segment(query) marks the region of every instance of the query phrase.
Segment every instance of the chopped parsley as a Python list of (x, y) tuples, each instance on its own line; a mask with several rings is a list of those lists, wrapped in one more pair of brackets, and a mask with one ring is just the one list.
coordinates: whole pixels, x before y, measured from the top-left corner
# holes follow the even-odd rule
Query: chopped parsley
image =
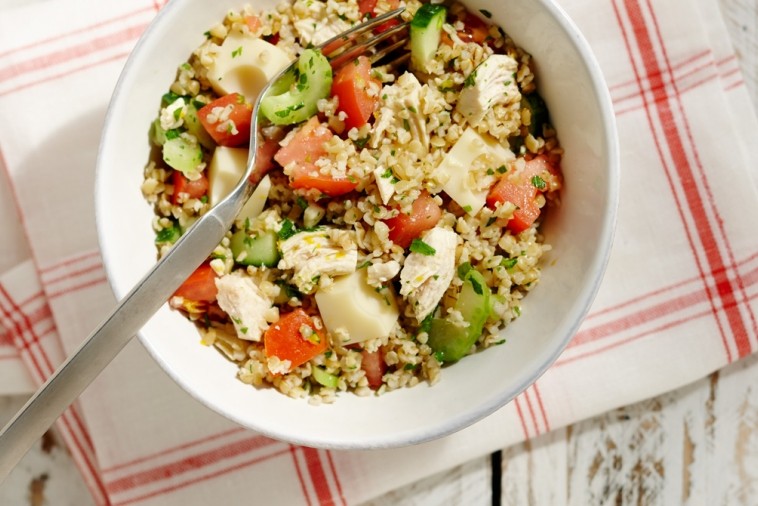
[(283, 222), (281, 227), (278, 233), (279, 239), (285, 240), (291, 237), (296, 234), (296, 230), (294, 225), (289, 219), (285, 219)]
[(418, 364), (416, 364), (406, 363), (403, 368), (403, 370), (407, 371), (414, 370), (417, 368)]
[(477, 295), (483, 295), (484, 291), (483, 287), (482, 286), (479, 282), (479, 281), (474, 278), (473, 276), (468, 278), (468, 280), (471, 284), (474, 291)]
[(170, 227), (163, 229), (156, 233), (155, 242), (157, 244), (168, 243), (172, 244), (178, 240), (181, 235), (181, 230), (177, 224), (175, 224)]
[(309, 205), (307, 200), (301, 196), (297, 196), (296, 201), (297, 205), (302, 209), (306, 209)]
[(410, 125), (408, 119), (404, 118), (403, 119), (403, 127), (406, 131), (410, 131)]
[(497, 341), (491, 344), (496, 345), (501, 345), (505, 343), (507, 341), (504, 339), (500, 339), (502, 340)]
[(494, 169), (490, 168), (488, 168), (486, 172), (487, 175), (494, 175), (495, 172)]
[(173, 117), (175, 121), (178, 121), (181, 117), (183, 108), (179, 107), (173, 111)]
[(475, 69), (465, 78), (464, 83), (464, 87), (469, 87), (474, 86), (477, 74), (477, 69)]
[(204, 204), (208, 203), (208, 196), (206, 195), (204, 195), (200, 197), (200, 201)]
[(459, 278), (463, 280), (471, 269), (473, 268), (470, 262), (466, 262), (457, 267), (457, 273), (459, 277)]
[(515, 256), (514, 258), (511, 258), (503, 259), (500, 264), (503, 268), (509, 269), (513, 268), (516, 264), (518, 260)]
[(239, 329), (242, 334), (247, 334), (248, 330), (249, 330), (248, 327), (243, 327)]
[(359, 270), (367, 267), (371, 265), (373, 263), (369, 260), (366, 260), (361, 264), (356, 267), (357, 270)]
[(427, 315), (422, 321), (420, 325), (420, 330), (428, 334), (431, 330), (432, 321), (433, 319), (434, 311), (433, 311)]
[(235, 58), (241, 55), (242, 53), (242, 46), (239, 47), (232, 51), (231, 56), (232, 54), (232, 58)]
[(180, 136), (181, 132), (179, 129), (170, 129), (165, 132), (165, 136), (167, 140), (175, 139), (176, 138)]
[(508, 171), (505, 165), (501, 165), (501, 166), (497, 168), (497, 172), (501, 174), (503, 174)]
[(464, 205), (462, 209), (467, 213), (471, 213), (473, 209), (471, 205)]
[(421, 254), (427, 256), (431, 256), (435, 255), (436, 251), (434, 248), (423, 241), (419, 239), (413, 239), (413, 240), (410, 246), (410, 251), (416, 253)]
[(363, 149), (369, 141), (369, 137), (367, 136), (354, 140), (353, 142), (357, 149)]
[(480, 13), (485, 17), (489, 19), (493, 16), (492, 15), (491, 12), (485, 9), (480, 9)]
[(408, 108), (407, 109), (413, 113), (417, 113), (417, 109), (413, 106), (408, 106)]
[(546, 183), (540, 176), (536, 175), (532, 177), (531, 182), (534, 187), (541, 190), (546, 188)]

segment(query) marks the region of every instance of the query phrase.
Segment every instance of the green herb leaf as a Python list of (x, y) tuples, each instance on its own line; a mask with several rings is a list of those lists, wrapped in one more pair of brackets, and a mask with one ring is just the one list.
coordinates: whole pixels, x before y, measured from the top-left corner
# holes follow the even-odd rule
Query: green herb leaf
[(540, 176), (536, 175), (532, 177), (531, 182), (533, 186), (541, 190), (546, 188), (546, 183)]
[(427, 256), (431, 256), (435, 255), (436, 251), (434, 248), (423, 241), (419, 239), (413, 239), (413, 240), (410, 246), (410, 251), (412, 252), (421, 254)]
[(515, 258), (511, 258), (503, 259), (500, 264), (503, 268), (509, 269), (513, 268), (517, 263), (518, 259), (514, 257)]
[(231, 54), (234, 59), (242, 54), (242, 46), (241, 46), (233, 50)]
[(281, 228), (278, 233), (279, 239), (285, 240), (291, 237), (296, 234), (296, 230), (294, 225), (289, 219), (285, 219), (282, 224)]
[(501, 165), (501, 166), (497, 168), (497, 172), (501, 174), (503, 174), (507, 172), (507, 168), (505, 165)]
[(492, 15), (491, 12), (485, 9), (480, 9), (480, 13), (485, 17), (489, 19), (493, 16)]
[(306, 209), (309, 205), (307, 200), (301, 196), (297, 196), (296, 201), (297, 205), (302, 209)]
[(457, 273), (460, 279), (464, 280), (469, 271), (473, 270), (473, 268), (471, 264), (472, 263), (466, 262), (458, 266)]
[(354, 140), (353, 142), (357, 149), (361, 150), (365, 147), (369, 140), (368, 136)]

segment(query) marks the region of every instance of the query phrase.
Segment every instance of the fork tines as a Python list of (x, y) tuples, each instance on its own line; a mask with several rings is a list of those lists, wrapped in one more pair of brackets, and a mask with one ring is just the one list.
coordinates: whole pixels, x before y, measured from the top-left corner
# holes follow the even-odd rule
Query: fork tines
[[(336, 69), (363, 54), (368, 54), (372, 64), (376, 64), (382, 60), (387, 60), (389, 56), (406, 45), (408, 38), (408, 22), (402, 22), (376, 35), (371, 36), (371, 30), (399, 16), (406, 8), (399, 8), (362, 23), (322, 44), (320, 48), (323, 54), (328, 58), (333, 69)], [(404, 60), (406, 55), (402, 55), (387, 63), (396, 64), (398, 60)], [(390, 44), (380, 48), (379, 45), (386, 41)]]

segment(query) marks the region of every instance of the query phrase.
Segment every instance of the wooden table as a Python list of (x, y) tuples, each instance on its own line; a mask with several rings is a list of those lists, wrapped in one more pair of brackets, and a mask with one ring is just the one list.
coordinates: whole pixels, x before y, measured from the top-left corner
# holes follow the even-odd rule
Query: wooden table
[[(679, 504), (758, 505), (758, 356), (752, 356), (684, 388), (548, 433), (527, 442), (448, 470), (373, 500), (367, 506), (459, 504), (463, 505), (510, 504), (566, 505), (623, 504), (665, 505)], [(0, 489), (0, 505), (88, 505), (92, 501), (66, 451), (52, 431), (28, 454)], [(758, 0), (719, 0), (751, 94), (758, 111)], [(0, 423), (4, 423), (24, 402), (24, 398), (0, 397)], [(23, 0), (0, 0), (0, 8), (23, 3)]]

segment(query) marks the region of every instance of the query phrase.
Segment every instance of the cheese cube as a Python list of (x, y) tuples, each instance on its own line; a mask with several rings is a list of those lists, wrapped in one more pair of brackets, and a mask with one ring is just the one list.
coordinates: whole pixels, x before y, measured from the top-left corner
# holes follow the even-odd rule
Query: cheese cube
[(514, 154), (508, 149), (499, 144), (493, 137), (477, 133), (473, 128), (467, 128), (455, 144), (446, 155), (436, 170), (446, 174), (448, 178), (442, 189), (471, 216), (475, 215), (486, 203), (488, 188), (478, 189), (474, 186), (478, 178), (470, 177), (470, 171), (475, 168), (477, 163), (493, 169), (505, 164), (515, 158)]
[(341, 343), (342, 345), (360, 342), (389, 335), (399, 318), (399, 312), (391, 286), (379, 292), (367, 284), (366, 269), (359, 269), (351, 274), (334, 279), (332, 284), (316, 292), (315, 297), (320, 314), (326, 327), (332, 335), (348, 335), (348, 340)]

